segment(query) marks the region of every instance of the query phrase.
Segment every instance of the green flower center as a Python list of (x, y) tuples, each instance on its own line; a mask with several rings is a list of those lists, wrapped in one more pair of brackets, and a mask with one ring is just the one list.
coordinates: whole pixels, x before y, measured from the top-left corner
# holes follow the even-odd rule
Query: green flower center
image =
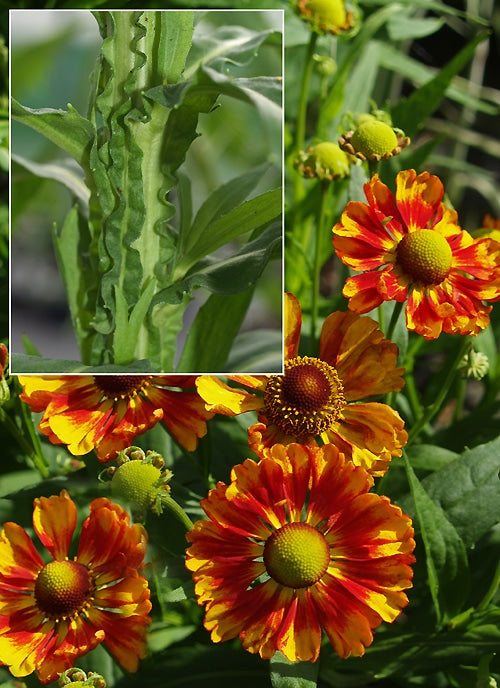
[(101, 375), (93, 377), (95, 384), (107, 398), (111, 398), (117, 400), (121, 398), (130, 398), (142, 390), (150, 376), (122, 375)]
[(269, 376), (264, 395), (264, 405), (267, 418), (286, 434), (298, 438), (310, 435), (317, 436), (332, 426), (333, 422), (337, 420), (345, 405), (342, 383), (335, 368), (318, 358), (300, 356), (285, 362), (284, 376)]
[(283, 585), (292, 588), (304, 588), (315, 584), (326, 572), (330, 559), (330, 549), (322, 533), (308, 524), (300, 522), (289, 523), (275, 531), (266, 541), (264, 549), (264, 562), (268, 573), (274, 580)]
[(320, 142), (306, 151), (301, 167), (305, 175), (311, 177), (316, 176), (323, 179), (330, 179), (347, 176), (350, 170), (349, 161), (346, 153), (339, 147), (337, 143), (329, 142)]
[(387, 124), (379, 120), (371, 119), (360, 124), (353, 134), (351, 140), (351, 144), (356, 151), (361, 153), (368, 159), (374, 156), (382, 156), (390, 154), (398, 145), (397, 137), (393, 129)]
[(433, 230), (427, 229), (420, 229), (405, 235), (398, 245), (397, 250), (397, 263), (406, 274), (411, 276), (414, 282), (420, 282), (425, 285), (439, 284), (448, 276), (452, 262), (452, 250), (445, 237)]
[(113, 475), (111, 483), (112, 494), (123, 499), (144, 511), (148, 510), (155, 502), (157, 494), (157, 483), (161, 475), (161, 471), (151, 463), (144, 463), (139, 460), (129, 460), (118, 467)]
[(66, 560), (62, 561), (53, 561), (45, 565), (39, 573), (35, 582), (35, 597), (38, 607), (51, 618), (65, 618), (74, 616), (87, 606), (90, 601), (93, 591), (92, 581), (87, 568), (78, 562)]

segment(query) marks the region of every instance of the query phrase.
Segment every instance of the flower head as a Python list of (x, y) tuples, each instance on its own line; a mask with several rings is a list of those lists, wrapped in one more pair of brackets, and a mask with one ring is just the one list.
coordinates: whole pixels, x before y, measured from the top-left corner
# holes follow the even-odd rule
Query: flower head
[(198, 439), (206, 434), (206, 421), (213, 415), (206, 411), (203, 402), (195, 391), (187, 391), (194, 386), (194, 376), (86, 375), (80, 376), (18, 376), (24, 389), (20, 397), (36, 412), (44, 412), (39, 425), (39, 430), (55, 444), (67, 444), (72, 455), (83, 455), (95, 449), (101, 462), (112, 460), (118, 451), (132, 444), (135, 437), (145, 432), (161, 421), (183, 447), (190, 451), (196, 448)]
[(326, 33), (339, 34), (352, 28), (354, 22), (352, 12), (346, 9), (346, 3), (342, 0), (298, 0), (297, 9), (301, 18), (311, 25), (312, 30), (319, 34)]
[(339, 145), (341, 149), (362, 160), (378, 161), (387, 159), (400, 153), (403, 148), (409, 145), (410, 139), (400, 131), (395, 129), (387, 123), (380, 120), (368, 114), (358, 125), (356, 129), (348, 132), (339, 139)]
[(429, 339), (436, 339), (442, 331), (453, 334), (476, 334), (488, 325), (491, 307), (482, 303), (500, 299), (500, 245), (489, 238), (476, 240), (458, 226), (456, 212), (446, 207), (442, 201), (444, 190), (439, 178), (426, 172), (417, 175), (414, 169), (398, 172), (395, 196), (376, 174), (364, 187), (368, 203), (352, 201), (347, 204), (339, 223), (333, 227), (333, 243), (337, 256), (347, 265), (362, 273), (347, 279), (342, 293), (349, 299), (349, 309), (358, 313), (366, 313), (386, 301), (406, 302), (406, 327)]
[(331, 142), (321, 142), (313, 146), (311, 146), (304, 152), (302, 150), (294, 164), (302, 175), (309, 178), (316, 177), (320, 179), (325, 179), (330, 181), (337, 178), (343, 178), (348, 176), (350, 170), (349, 159), (346, 153), (339, 148), (338, 144)]
[(147, 536), (141, 524), (130, 525), (128, 513), (104, 497), (91, 501), (89, 517), (83, 523), (76, 556), (70, 560), (69, 550), (77, 519), (76, 506), (64, 489), (59, 496), (43, 497), (34, 500), (33, 528), (52, 558), (45, 564), (24, 528), (15, 523), (5, 523), (0, 536), (0, 664), (6, 664), (15, 677), (27, 676), (36, 670), (41, 683), (48, 683), (57, 679), (60, 673), (73, 666), (76, 660), (103, 642), (124, 669), (130, 671), (137, 670), (139, 659), (146, 655), (145, 634), (151, 607), (147, 582), (139, 573), (144, 558)]
[(261, 456), (267, 455), (272, 444), (297, 442), (314, 446), (319, 442), (335, 444), (353, 463), (364, 466), (373, 476), (384, 475), (392, 456), (400, 456), (407, 439), (404, 423), (396, 411), (384, 404), (377, 402), (353, 403), (369, 397), (403, 389), (402, 368), (396, 368), (398, 350), (396, 345), (385, 339), (373, 319), (339, 311), (327, 316), (321, 331), (319, 357), (298, 356), (301, 325), (301, 310), (297, 299), (292, 294), (285, 294), (285, 375), (258, 376), (231, 376), (230, 380), (247, 389), (230, 387), (219, 378), (211, 376), (199, 376), (197, 386), (209, 409), (229, 416), (256, 409), (259, 422), (249, 428), (249, 446)]
[(368, 492), (371, 482), (366, 471), (347, 462), (335, 446), (309, 447), (291, 443), (288, 447), (274, 445), (268, 458), (256, 463), (249, 459), (233, 468), (230, 486), (220, 482), (201, 503), (209, 519), (197, 521), (187, 538), (191, 545), (187, 551), (186, 567), (192, 572), (199, 604), (205, 605), (205, 626), (215, 643), (239, 636), (245, 649), (267, 660), (280, 650), (289, 660), (315, 661), (319, 656), (322, 628), (340, 657), (361, 656), (373, 639), (372, 630), (383, 621), (393, 622), (408, 601), (403, 591), (411, 586), (414, 541), (411, 520), (386, 498)]

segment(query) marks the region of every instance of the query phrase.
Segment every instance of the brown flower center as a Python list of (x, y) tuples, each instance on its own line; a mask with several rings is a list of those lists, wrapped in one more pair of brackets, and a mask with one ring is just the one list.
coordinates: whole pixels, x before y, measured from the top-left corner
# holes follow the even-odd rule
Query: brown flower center
[(440, 284), (449, 274), (452, 262), (452, 250), (445, 237), (432, 229), (419, 229), (405, 235), (398, 245), (397, 250), (397, 264), (403, 269), (404, 273), (411, 276), (414, 282), (420, 282), (425, 285)]
[(285, 362), (285, 371), (283, 376), (276, 375), (269, 378), (264, 395), (264, 404), (267, 418), (286, 434), (298, 438), (312, 435), (316, 436), (328, 429), (339, 416), (345, 405), (342, 383), (335, 368), (316, 358), (300, 356)]
[(285, 525), (272, 533), (265, 543), (263, 557), (267, 571), (272, 578), (282, 585), (293, 588), (304, 588), (315, 584), (326, 572), (330, 559), (330, 550), (325, 538), (321, 532), (308, 524), (301, 522), (293, 522)]
[(121, 398), (128, 398), (133, 396), (142, 390), (150, 376), (130, 375), (101, 375), (93, 377), (96, 385), (106, 397), (117, 400)]
[(39, 573), (35, 583), (35, 597), (38, 607), (51, 618), (70, 617), (77, 614), (88, 605), (93, 593), (93, 584), (88, 569), (78, 562), (65, 560), (63, 561), (53, 561), (45, 565)]

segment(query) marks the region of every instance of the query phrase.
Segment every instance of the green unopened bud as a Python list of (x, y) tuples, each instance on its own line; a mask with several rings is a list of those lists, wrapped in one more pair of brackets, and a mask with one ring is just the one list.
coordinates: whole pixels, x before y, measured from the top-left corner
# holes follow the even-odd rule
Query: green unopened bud
[(342, 149), (363, 160), (377, 161), (387, 159), (400, 153), (402, 149), (410, 143), (409, 137), (406, 137), (403, 132), (396, 130), (388, 124), (377, 119), (371, 115), (367, 115), (355, 130), (347, 133), (339, 139), (339, 144)]
[(68, 686), (68, 688), (90, 687), (97, 688), (106, 688), (106, 682), (103, 677), (95, 672), (88, 672), (88, 676), (83, 670), (74, 667), (63, 672), (58, 679), (58, 683), (60, 687)]
[(335, 60), (331, 57), (327, 55), (323, 55), (315, 54), (313, 58), (316, 64), (316, 69), (319, 75), (323, 77), (329, 77), (334, 75), (337, 70), (337, 64)]
[(161, 505), (162, 499), (170, 490), (169, 482), (174, 474), (168, 469), (164, 469), (164, 459), (156, 452), (149, 451), (145, 453), (140, 449), (142, 458), (126, 458), (138, 455), (137, 448), (129, 448), (121, 452), (119, 466), (111, 473), (108, 468), (105, 475), (101, 473), (101, 479), (111, 478), (111, 493), (117, 498), (129, 503), (138, 514), (145, 515), (148, 510), (152, 510), (157, 513), (161, 513), (162, 509)]
[(295, 163), (296, 167), (303, 176), (311, 178), (314, 177), (325, 180), (331, 180), (348, 176), (350, 171), (349, 159), (347, 154), (339, 148), (338, 144), (331, 142), (322, 142), (308, 148), (305, 152), (301, 151)]
[(160, 470), (151, 464), (136, 460), (131, 460), (118, 467), (113, 476), (111, 482), (111, 488), (112, 494), (134, 505), (142, 511), (146, 511), (153, 506), (156, 499), (157, 485), (161, 475)]
[(489, 370), (489, 358), (483, 353), (472, 350), (463, 357), (458, 365), (458, 369), (463, 377), (471, 379), (480, 380), (485, 377)]

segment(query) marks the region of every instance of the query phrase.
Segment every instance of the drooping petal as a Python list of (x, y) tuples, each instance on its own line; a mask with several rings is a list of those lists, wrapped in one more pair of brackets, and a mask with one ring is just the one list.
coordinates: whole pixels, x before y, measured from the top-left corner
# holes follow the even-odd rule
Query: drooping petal
[(338, 311), (329, 315), (324, 322), (320, 339), (320, 358), (335, 366), (343, 382), (345, 399), (353, 401), (402, 389), (404, 382), (402, 376), (404, 368), (396, 368), (398, 353), (398, 347), (384, 338), (375, 321), (368, 317), (360, 318), (353, 314)]
[(163, 423), (181, 445), (190, 452), (195, 450), (199, 439), (205, 435), (207, 431), (206, 421), (214, 414), (206, 410), (204, 402), (196, 392), (190, 392), (186, 391), (181, 394), (177, 392), (150, 386), (146, 391), (147, 398), (163, 410)]
[[(226, 415), (236, 415), (248, 411), (258, 409), (262, 404), (262, 400), (256, 396), (248, 392), (230, 387), (217, 377), (208, 375), (202, 375), (197, 378), (196, 385), (199, 393), (206, 403), (207, 408), (212, 411)], [(246, 378), (243, 376), (243, 384), (247, 384)]]
[(16, 523), (6, 522), (0, 534), (0, 586), (4, 586), (9, 589), (32, 590), (36, 578), (43, 565), (43, 561), (34, 546), (26, 531)]
[(355, 313), (362, 314), (369, 312), (380, 305), (384, 299), (378, 288), (381, 275), (380, 271), (374, 271), (351, 276), (347, 279), (343, 288), (342, 293), (345, 297), (349, 299), (349, 309)]
[[(338, 422), (333, 425), (331, 433), (336, 433), (345, 446), (341, 447), (356, 465), (360, 465), (369, 471), (371, 475), (379, 476), (384, 474), (392, 457), (400, 456), (407, 440), (407, 434), (404, 428), (404, 423), (397, 412), (387, 405), (375, 402), (351, 404), (345, 407)], [(337, 438), (332, 438), (335, 444)]]
[[(98, 571), (100, 576), (106, 575), (111, 580), (116, 580), (122, 576), (127, 568), (137, 569), (141, 564), (146, 551), (147, 535), (145, 530), (141, 524), (130, 525), (130, 518), (128, 512), (118, 505), (111, 502), (106, 498), (99, 498), (92, 501), (90, 508), (90, 516), (83, 522), (77, 556), (77, 562), (87, 566), (92, 563), (93, 569)], [(102, 537), (106, 537), (106, 547), (102, 548)]]
[(67, 557), (77, 519), (76, 507), (66, 490), (62, 490), (59, 496), (41, 497), (34, 500), (33, 523), (35, 531), (43, 545), (47, 548), (54, 559), (62, 560)]

